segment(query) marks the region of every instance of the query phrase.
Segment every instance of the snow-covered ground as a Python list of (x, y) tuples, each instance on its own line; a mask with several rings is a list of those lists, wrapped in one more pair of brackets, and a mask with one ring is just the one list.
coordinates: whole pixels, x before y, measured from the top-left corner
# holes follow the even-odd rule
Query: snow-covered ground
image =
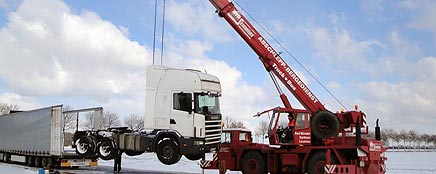
[[(436, 152), (387, 152), (388, 161), (387, 164), (387, 174), (436, 174)], [(199, 166), (197, 161), (191, 161), (183, 157), (180, 162), (169, 166), (160, 163), (154, 153), (147, 153), (142, 155), (133, 157), (127, 156), (123, 156), (122, 167), (126, 169), (137, 169), (140, 171), (147, 171), (151, 173), (150, 171), (159, 171), (159, 173), (198, 173), (215, 174), (219, 172), (216, 170), (207, 170), (203, 171)], [(34, 168), (22, 167), (18, 167), (15, 165), (0, 163), (0, 174), (34, 174), (38, 171)], [(87, 172), (82, 171), (79, 173), (99, 173), (98, 171), (102, 169), (109, 171), (113, 165), (113, 161), (106, 161), (100, 160), (99, 163), (100, 168)], [(228, 172), (231, 173), (239, 173), (237, 172)], [(71, 171), (68, 173), (75, 173)], [(111, 173), (109, 172), (102, 172), (105, 173)]]

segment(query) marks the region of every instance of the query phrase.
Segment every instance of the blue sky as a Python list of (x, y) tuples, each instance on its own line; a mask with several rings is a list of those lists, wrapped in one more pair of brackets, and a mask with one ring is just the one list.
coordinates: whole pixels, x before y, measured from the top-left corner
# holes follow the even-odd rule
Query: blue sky
[[(276, 38), (350, 109), (357, 103), (368, 116), (369, 121), (380, 117), (383, 127), (398, 129), (412, 129), (425, 133), (436, 133), (435, 123), (436, 101), (436, 41), (436, 2), (425, 0), (412, 1), (408, 0), (396, 1), (388, 0), (336, 1), (289, 1), (285, 0), (269, 1), (265, 0), (259, 1), (238, 0), (237, 2), (260, 22)], [(0, 0), (0, 102), (15, 103), (26, 109), (57, 104), (67, 104), (76, 108), (102, 106), (121, 115), (142, 114), (144, 109), (145, 68), (150, 64), (153, 33), (154, 0), (111, 1), (59, 0), (30, 1)], [(162, 65), (184, 68), (196, 68), (218, 76), (221, 80), (223, 87), (222, 110), (223, 114), (246, 122), (250, 128), (256, 127), (259, 120), (250, 117), (257, 112), (281, 104), (273, 85), (255, 54), (230, 27), (224, 20), (219, 18), (207, 0), (167, 0), (166, 8), (164, 61)], [(299, 73), (311, 89), (330, 110), (335, 112), (342, 108), (290, 57), (284, 54), (285, 61)], [(162, 44), (159, 38), (156, 45)], [(278, 52), (284, 49), (275, 47)], [(293, 105), (298, 106), (294, 99)]]

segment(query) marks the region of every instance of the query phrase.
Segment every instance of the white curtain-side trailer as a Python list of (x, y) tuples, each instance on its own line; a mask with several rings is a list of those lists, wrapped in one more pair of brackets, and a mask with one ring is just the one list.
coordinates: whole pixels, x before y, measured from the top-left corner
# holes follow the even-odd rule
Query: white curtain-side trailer
[(63, 130), (64, 120), (62, 108), (62, 104), (61, 105), (53, 106), (29, 111), (15, 112), (0, 115), (0, 162), (20, 162), (32, 167), (69, 167), (92, 166), (97, 166), (97, 157), (90, 157), (84, 158), (76, 154), (74, 149), (64, 147), (64, 134)]

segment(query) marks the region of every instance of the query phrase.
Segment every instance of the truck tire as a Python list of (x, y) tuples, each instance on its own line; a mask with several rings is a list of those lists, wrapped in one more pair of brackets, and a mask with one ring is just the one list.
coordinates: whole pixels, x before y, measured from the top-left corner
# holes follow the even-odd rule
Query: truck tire
[[(306, 170), (308, 174), (323, 174), (325, 173), (325, 169), (324, 168), (326, 164), (326, 152), (324, 151), (321, 151), (317, 152), (312, 155), (309, 158), (306, 165)], [(338, 163), (336, 158), (332, 155), (331, 157), (331, 161), (333, 164), (337, 164)]]
[(92, 138), (87, 136), (83, 136), (79, 138), (78, 138), (75, 143), (76, 147), (76, 153), (81, 156), (84, 157), (88, 156), (92, 154), (95, 154), (96, 146), (95, 140)]
[(157, 145), (156, 152), (158, 158), (160, 162), (167, 165), (171, 165), (176, 163), (180, 160), (181, 156), (180, 149), (176, 143), (176, 142), (170, 139), (166, 139), (164, 140), (163, 140)]
[(262, 174), (266, 173), (266, 165), (265, 161), (263, 157), (259, 152), (255, 151), (250, 151), (243, 156), (241, 162), (242, 173), (245, 174)]
[(312, 128), (312, 132), (316, 138), (322, 139), (323, 138), (327, 138), (333, 136), (337, 134), (339, 129), (339, 121), (336, 116), (332, 113), (328, 111), (319, 111), (312, 116), (312, 122), (311, 126)]
[(34, 156), (26, 156), (26, 165), (30, 167), (33, 167), (35, 162), (34, 161)]
[(193, 154), (189, 155), (185, 155), (186, 158), (190, 160), (195, 161), (200, 159), (204, 156), (201, 154)]
[(50, 157), (43, 157), (41, 163), (41, 164), (43, 168), (49, 167), (53, 167), (53, 165), (52, 158)]
[(4, 153), (3, 160), (5, 163), (10, 163), (11, 162), (10, 158), (10, 154), (8, 153)]
[(41, 167), (41, 157), (36, 156), (35, 158), (34, 156), (34, 167)]
[(97, 151), (99, 158), (103, 159), (104, 160), (110, 160), (114, 159), (119, 155), (119, 151), (116, 147), (115, 144), (112, 139), (108, 138), (109, 137), (105, 137), (101, 139), (99, 145), (98, 143)]
[(143, 154), (145, 151), (138, 151), (126, 150), (125, 153), (126, 155), (131, 156), (135, 156)]

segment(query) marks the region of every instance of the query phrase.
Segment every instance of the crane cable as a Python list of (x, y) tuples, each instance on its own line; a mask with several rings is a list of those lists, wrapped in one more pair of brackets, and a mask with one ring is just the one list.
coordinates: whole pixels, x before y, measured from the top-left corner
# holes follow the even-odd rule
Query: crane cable
[(263, 31), (270, 37), (290, 56), (296, 61), (298, 65), (299, 65), (325, 90), (344, 108), (347, 110), (348, 110), (346, 106), (329, 90), (326, 86), (321, 83), (321, 81), (316, 78), (300, 61), (284, 47), (282, 43), (277, 40), (266, 28), (262, 25), (247, 11), (235, 0), (234, 0), (235, 4), (245, 13), (259, 26), (260, 26)]
[[(152, 60), (152, 64), (155, 65), (155, 57), (156, 41), (157, 15), (157, 10), (158, 0), (155, 0), (154, 22), (153, 37)], [(163, 0), (162, 25), (161, 42), (161, 55), (160, 64), (161, 66), (163, 61), (164, 47), (164, 40), (165, 22), (165, 12), (166, 0)]]
[(153, 38), (152, 54), (152, 65), (154, 65), (155, 61), (155, 50), (156, 34), (156, 29), (157, 13), (157, 8), (158, 0), (155, 0), (154, 19), (154, 23)]

